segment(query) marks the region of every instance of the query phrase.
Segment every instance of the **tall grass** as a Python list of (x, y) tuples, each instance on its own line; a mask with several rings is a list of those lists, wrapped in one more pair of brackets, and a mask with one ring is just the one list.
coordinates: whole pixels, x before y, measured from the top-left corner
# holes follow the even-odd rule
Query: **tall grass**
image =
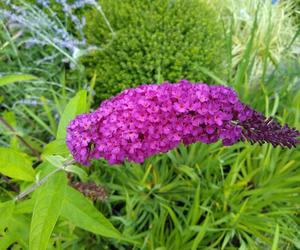
[[(270, 1), (250, 0), (242, 1), (224, 0), (226, 1), (217, 2), (216, 6), (223, 6), (223, 11), (220, 12), (225, 19), (226, 25), (230, 27), (227, 31), (231, 35), (232, 57), (231, 66), (234, 70), (243, 62), (244, 54), (247, 49), (247, 42), (250, 37), (253, 37), (251, 56), (248, 60), (252, 60), (252, 69), (253, 73), (248, 80), (250, 84), (254, 84), (259, 81), (259, 77), (267, 71), (273, 70), (279, 65), (282, 60), (289, 58), (297, 58), (299, 55), (300, 38), (295, 36), (295, 40), (290, 46), (291, 37), (298, 31), (299, 26), (295, 19), (291, 18), (294, 12), (295, 2), (290, 0), (286, 1), (278, 1), (274, 4)], [(256, 15), (257, 20), (255, 32), (253, 35), (253, 23)], [(264, 62), (267, 58), (268, 63)]]

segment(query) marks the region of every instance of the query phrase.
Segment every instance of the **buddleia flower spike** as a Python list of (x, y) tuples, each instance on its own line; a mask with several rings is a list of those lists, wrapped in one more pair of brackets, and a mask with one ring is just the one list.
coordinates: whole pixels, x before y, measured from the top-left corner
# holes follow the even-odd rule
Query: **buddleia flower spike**
[(182, 142), (187, 145), (200, 141), (207, 144), (222, 140), (223, 145), (231, 145), (239, 141), (249, 141), (253, 143), (270, 143), (274, 146), (278, 146), (291, 148), (300, 142), (298, 138), (300, 134), (297, 130), (286, 125), (282, 126), (272, 118), (267, 118), (239, 100), (236, 93), (232, 88), (216, 85), (208, 85), (204, 83), (191, 83), (186, 80), (173, 84), (166, 82), (160, 85), (154, 84), (144, 85), (134, 88), (125, 90), (116, 96), (104, 101), (94, 113), (78, 115), (67, 127), (67, 145), (75, 160), (85, 165), (89, 165), (92, 159), (103, 157), (111, 164), (118, 164), (126, 160), (141, 163), (147, 158), (155, 154), (167, 152)]

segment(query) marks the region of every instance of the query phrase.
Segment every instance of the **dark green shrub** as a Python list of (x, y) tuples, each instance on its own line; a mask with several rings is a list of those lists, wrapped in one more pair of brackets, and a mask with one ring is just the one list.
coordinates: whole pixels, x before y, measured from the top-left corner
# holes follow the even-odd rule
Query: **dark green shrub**
[(295, 10), (294, 12), (295, 20), (300, 27), (300, 0), (296, 0), (295, 5)]
[(219, 70), (223, 55), (222, 27), (218, 22), (216, 13), (205, 3), (198, 0), (104, 0), (100, 3), (115, 32), (115, 36), (110, 32), (99, 12), (95, 9), (86, 13), (87, 22), (85, 33), (89, 43), (100, 46), (101, 50), (94, 51), (88, 56), (81, 60), (86, 67), (90, 77), (97, 73), (96, 90), (97, 99), (103, 99), (115, 94), (125, 88), (132, 87), (145, 83), (152, 83), (167, 80), (173, 82), (183, 78), (193, 81), (204, 81), (208, 80), (199, 68), (201, 66), (213, 71)]

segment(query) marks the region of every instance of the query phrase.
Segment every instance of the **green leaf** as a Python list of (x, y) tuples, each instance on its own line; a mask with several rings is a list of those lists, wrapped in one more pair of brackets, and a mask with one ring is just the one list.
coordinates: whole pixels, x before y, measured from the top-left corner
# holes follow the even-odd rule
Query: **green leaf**
[(55, 135), (54, 133), (48, 125), (37, 115), (28, 108), (25, 106), (22, 107), (27, 114), (39, 125), (48, 132), (52, 135), (54, 136)]
[(6, 202), (0, 203), (0, 233), (1, 235), (2, 230), (7, 227), (10, 219), (11, 218), (14, 207), (14, 205), (13, 201), (8, 201)]
[(35, 204), (35, 200), (34, 198), (30, 198), (30, 199), (23, 200), (22, 202), (17, 203), (14, 209), (14, 213), (17, 214), (33, 213), (32, 212)]
[(77, 93), (75, 97), (72, 98), (66, 106), (62, 115), (58, 126), (57, 135), (57, 139), (65, 139), (66, 135), (66, 127), (71, 120), (75, 118), (76, 115), (83, 113), (87, 111), (87, 92), (84, 90), (82, 90)]
[(87, 199), (79, 192), (72, 188), (67, 187), (63, 205), (61, 212), (61, 215), (77, 226), (85, 230), (89, 231), (93, 233), (112, 238), (119, 239), (121, 238), (121, 236), (117, 229), (112, 225), (108, 219), (104, 217), (102, 213), (95, 208), (91, 202)]
[(207, 232), (207, 231), (209, 224), (210, 217), (208, 213), (203, 223), (204, 224), (200, 226), (200, 229), (194, 241), (193, 240), (192, 250), (194, 250), (198, 249), (199, 245)]
[(88, 180), (88, 176), (86, 172), (81, 168), (75, 165), (70, 165), (65, 168), (65, 171), (69, 172), (74, 173), (80, 177), (81, 181), (86, 182)]
[(22, 81), (26, 81), (37, 80), (38, 78), (32, 75), (20, 74), (11, 74), (9, 75), (8, 75), (0, 77), (0, 86), (5, 86), (3, 85), (11, 84)]
[(37, 194), (33, 211), (33, 215), (31, 221), (29, 245), (31, 250), (42, 250), (46, 249), (52, 232), (59, 216), (62, 207), (65, 191), (67, 184), (67, 180), (66, 176), (64, 172), (58, 172), (50, 178), (47, 181), (44, 185), (37, 190)]
[(5, 250), (10, 249), (9, 246), (13, 243), (15, 242), (15, 238), (14, 240), (13, 237), (7, 234), (6, 234), (2, 236), (1, 237), (0, 246), (0, 250)]
[(0, 173), (12, 178), (27, 181), (33, 181), (35, 173), (32, 167), (32, 163), (28, 156), (25, 154), (15, 150), (8, 148), (0, 147)]
[(214, 73), (208, 69), (204, 67), (200, 66), (198, 67), (201, 72), (202, 72), (206, 75), (213, 79), (217, 84), (221, 84), (227, 86), (227, 85), (226, 81), (223, 80)]
[[(30, 220), (29, 222), (28, 217), (20, 214), (13, 214), (9, 219), (7, 230), (0, 236), (0, 250), (15, 249), (29, 249), (28, 243), (29, 233), (28, 235)], [(13, 245), (12, 247), (12, 243), (16, 243)]]
[(272, 246), (272, 250), (277, 250), (279, 249), (278, 245), (279, 241), (279, 237), (280, 231), (279, 226), (277, 223), (276, 228), (273, 240)]
[(45, 159), (45, 156), (48, 155), (53, 155), (57, 154), (58, 155), (67, 156), (69, 153), (68, 148), (67, 150), (66, 144), (64, 139), (59, 139), (61, 140), (55, 140), (46, 145), (44, 149), (42, 154), (42, 158)]
[(57, 155), (50, 155), (45, 157), (46, 161), (47, 161), (53, 166), (58, 168), (62, 167), (63, 163), (65, 160), (65, 158), (61, 156)]

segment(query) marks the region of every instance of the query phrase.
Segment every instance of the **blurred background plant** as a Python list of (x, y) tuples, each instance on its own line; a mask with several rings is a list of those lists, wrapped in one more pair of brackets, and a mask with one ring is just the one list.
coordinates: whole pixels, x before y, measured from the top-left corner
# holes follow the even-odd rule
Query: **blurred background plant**
[[(154, 77), (153, 81), (160, 82), (174, 76), (163, 68), (147, 72), (145, 61), (132, 58), (127, 59), (133, 47), (144, 48), (127, 42), (143, 36), (148, 27), (135, 23), (142, 20), (142, 9), (146, 9), (140, 0), (136, 9), (126, 1), (100, 2), (106, 18), (92, 6), (81, 7), (73, 11), (81, 21), (85, 15), (88, 23), (82, 30), (87, 39), (83, 49), (93, 45), (102, 50), (89, 50), (88, 56), (76, 61), (78, 65), (71, 69), (71, 59), (49, 44), (43, 45), (36, 44), (26, 50), (26, 40), (40, 37), (32, 31), (9, 26), (7, 18), (2, 19), (0, 52), (1, 64), (0, 89), (1, 93), (0, 114), (9, 127), (0, 122), (0, 249), (130, 249), (242, 249), (300, 249), (299, 191), (300, 177), (300, 153), (298, 149), (286, 150), (265, 145), (261, 146), (239, 143), (231, 147), (224, 147), (219, 143), (208, 145), (197, 143), (186, 148), (181, 145), (172, 151), (149, 158), (144, 164), (125, 163), (117, 166), (110, 166), (103, 160), (95, 161), (90, 168), (83, 168), (75, 164), (51, 177), (48, 182), (22, 201), (10, 202), (17, 194), (38, 181), (50, 171), (61, 166), (69, 155), (64, 142), (66, 124), (77, 114), (87, 112), (94, 103), (94, 86), (98, 86), (96, 100), (103, 98), (126, 86), (112, 85), (125, 76)], [(212, 53), (220, 63), (214, 67), (195, 63), (187, 71), (213, 83), (224, 84), (234, 87), (242, 100), (268, 116), (273, 116), (282, 123), (286, 122), (300, 130), (300, 67), (297, 23), (295, 19), (297, 8), (291, 6), (291, 1), (278, 1), (272, 5), (270, 1), (239, 1), (213, 1), (201, 2), (188, 16), (186, 10), (191, 6), (171, 10), (161, 22), (168, 22), (198, 33), (196, 16), (207, 14), (208, 9), (217, 8), (218, 12), (210, 12), (207, 25), (217, 24), (217, 37), (224, 37), (224, 54), (219, 56), (218, 47), (221, 41), (212, 44), (208, 53)], [(73, 5), (76, 1), (28, 1), (12, 3), (16, 5), (39, 11), (41, 24), (61, 22), (71, 38), (79, 41), (83, 38), (62, 9), (63, 4)], [(182, 43), (182, 31), (179, 27), (179, 37), (175, 39), (177, 31), (172, 29), (172, 36), (160, 29), (157, 36), (174, 38), (178, 45), (189, 49), (188, 42), (192, 34)], [(103, 74), (102, 61), (107, 67), (110, 55), (115, 65), (118, 55), (125, 65), (108, 67), (110, 74)], [(45, 35), (51, 42), (62, 37), (48, 26)], [(144, 15), (150, 20), (156, 19), (167, 6), (163, 5), (151, 19), (152, 9)], [(174, 52), (168, 52), (169, 43), (163, 43), (157, 48), (166, 49), (166, 59), (174, 58)], [(130, 62), (145, 70), (145, 75), (133, 71)], [(112, 84), (99, 87), (104, 75)], [(99, 53), (99, 58), (88, 66), (87, 61)], [(72, 49), (60, 47), (73, 59)], [(88, 200), (69, 186), (89, 196), (93, 200)], [(186, 0), (176, 0), (177, 6), (185, 6)], [(239, 12), (243, 7), (249, 16), (249, 20)], [(179, 66), (174, 66), (177, 71), (186, 59), (182, 57)], [(130, 35), (125, 33), (132, 28), (136, 31)], [(120, 66), (125, 74), (117, 75)], [(31, 147), (26, 146), (19, 138), (24, 139)], [(0, 11), (9, 11), (6, 4)], [(51, 11), (58, 12), (54, 17), (50, 16)], [(186, 56), (196, 56), (192, 50)], [(123, 42), (115, 40), (119, 35)], [(99, 30), (98, 37), (92, 34)], [(46, 59), (50, 55), (56, 55), (51, 59)], [(121, 232), (121, 237), (113, 228)], [(155, 55), (150, 51), (149, 58)], [(203, 49), (201, 56), (206, 57)], [(106, 59), (99, 59), (104, 54)], [(45, 59), (41, 64), (36, 62)]]
[[(251, 84), (256, 84), (260, 75), (264, 74), (264, 71), (272, 71), (284, 60), (288, 58), (293, 59), (298, 58), (300, 53), (300, 38), (296, 35), (300, 28), (299, 23), (293, 16), (295, 13), (296, 2), (288, 0), (286, 1), (269, 1), (253, 0), (240, 1), (226, 0), (217, 2), (216, 6), (224, 11), (220, 12), (226, 16), (225, 21), (228, 28), (227, 33), (231, 33), (232, 41), (232, 54), (231, 67), (236, 70), (238, 65), (242, 63), (243, 55), (247, 50), (248, 38), (253, 37), (251, 57), (248, 59), (253, 62), (252, 69), (253, 71), (252, 78), (247, 81)], [(256, 15), (257, 20), (256, 27), (253, 35), (251, 35), (253, 31), (253, 23)], [(291, 43), (293, 36), (295, 40)], [(269, 60), (266, 65), (265, 60)]]
[[(34, 79), (13, 85), (9, 84), (2, 88), (1, 95), (3, 109), (15, 112), (20, 118), (18, 123), (22, 129), (31, 128), (24, 134), (31, 133), (36, 137), (48, 141), (52, 138), (56, 131), (56, 124), (63, 109), (71, 95), (77, 90), (91, 86), (86, 80), (84, 70), (77, 59), (90, 50), (100, 49), (96, 46), (87, 44), (82, 30), (86, 20), (80, 13), (86, 8), (96, 7), (99, 15), (106, 18), (99, 4), (95, 1), (77, 1), (72, 3), (65, 1), (25, 1), (21, 0), (13, 1), (7, 1), (1, 2), (0, 17), (1, 30), (0, 35), (0, 57), (1, 75), (5, 76), (10, 73), (16, 75), (16, 80), (19, 73), (35, 75)], [(67, 74), (72, 68), (72, 74)]]
[(213, 71), (222, 71), (222, 62), (225, 54), (222, 27), (214, 10), (202, 1), (167, 1), (163, 0), (145, 1), (118, 1), (100, 1), (104, 11), (110, 18), (111, 25), (116, 32), (112, 33), (101, 19), (95, 8), (86, 13), (86, 25), (84, 29), (88, 42), (97, 45), (102, 45), (105, 49), (92, 52), (88, 57), (83, 57), (82, 61), (90, 78), (96, 73), (97, 77), (95, 89), (97, 100), (102, 100), (111, 96), (126, 88), (136, 86), (143, 83), (159, 83), (166, 79), (173, 83), (184, 78), (193, 81), (206, 81), (210, 78), (199, 70), (200, 65)]

